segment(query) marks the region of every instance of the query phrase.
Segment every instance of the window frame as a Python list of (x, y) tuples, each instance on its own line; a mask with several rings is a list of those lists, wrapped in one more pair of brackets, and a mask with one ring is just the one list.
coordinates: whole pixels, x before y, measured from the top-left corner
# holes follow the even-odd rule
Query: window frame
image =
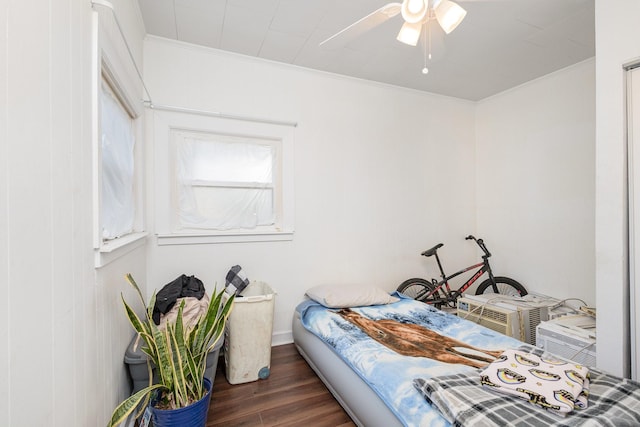
[[(152, 123), (152, 131), (147, 131), (147, 135), (152, 138), (154, 149), (155, 218), (157, 243), (161, 245), (270, 241), (292, 240), (294, 232), (293, 168), (293, 145), (294, 131), (292, 126), (208, 115), (204, 112), (183, 112), (155, 109), (148, 112), (147, 122)], [(271, 226), (260, 226), (254, 229), (215, 230), (209, 229), (184, 229), (179, 227), (177, 221), (178, 209), (177, 198), (176, 143), (172, 136), (174, 132), (188, 132), (204, 134), (235, 136), (265, 140), (277, 141), (281, 148), (277, 150), (279, 166), (274, 170), (276, 185), (275, 225)]]
[[(102, 267), (145, 244), (148, 233), (144, 230), (144, 189), (143, 116), (144, 111), (140, 96), (134, 95), (142, 92), (140, 83), (133, 65), (127, 57), (123, 59), (104, 28), (106, 24), (102, 21), (104, 17), (94, 11), (92, 26), (92, 44), (93, 48), (92, 69), (92, 160), (93, 182), (93, 232), (94, 264), (96, 268)], [(104, 240), (102, 236), (101, 206), (102, 200), (102, 168), (101, 145), (102, 132), (101, 123), (101, 100), (103, 83), (107, 85), (132, 119), (135, 142), (134, 147), (134, 204), (135, 208), (133, 230), (116, 239)]]

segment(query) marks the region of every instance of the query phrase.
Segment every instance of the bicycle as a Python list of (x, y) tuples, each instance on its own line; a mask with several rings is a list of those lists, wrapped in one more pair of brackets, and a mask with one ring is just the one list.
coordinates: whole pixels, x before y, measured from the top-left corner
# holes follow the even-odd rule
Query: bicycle
[[(417, 300), (433, 305), (438, 309), (445, 305), (455, 308), (457, 303), (457, 299), (485, 273), (490, 276), (477, 287), (476, 295), (493, 293), (520, 297), (528, 294), (526, 288), (514, 279), (502, 276), (494, 276), (489, 261), (491, 254), (482, 239), (476, 239), (473, 235), (469, 235), (464, 240), (474, 240), (484, 253), (481, 263), (474, 264), (451, 275), (447, 276), (444, 271), (437, 252), (444, 245), (441, 243), (425, 251), (421, 255), (427, 257), (435, 256), (441, 275), (442, 280), (433, 279), (429, 281), (421, 278), (413, 278), (406, 280), (397, 288), (398, 292)], [(455, 290), (450, 288), (449, 280), (478, 267), (478, 270), (461, 286)]]

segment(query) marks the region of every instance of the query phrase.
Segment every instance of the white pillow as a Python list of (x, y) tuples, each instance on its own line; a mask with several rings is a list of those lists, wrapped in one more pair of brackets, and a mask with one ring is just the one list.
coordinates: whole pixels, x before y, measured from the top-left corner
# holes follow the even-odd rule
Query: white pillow
[(347, 286), (343, 285), (321, 285), (310, 288), (306, 292), (306, 296), (328, 308), (340, 308), (364, 306), (386, 304), (396, 302), (400, 299), (392, 296), (387, 292), (374, 286), (368, 285)]

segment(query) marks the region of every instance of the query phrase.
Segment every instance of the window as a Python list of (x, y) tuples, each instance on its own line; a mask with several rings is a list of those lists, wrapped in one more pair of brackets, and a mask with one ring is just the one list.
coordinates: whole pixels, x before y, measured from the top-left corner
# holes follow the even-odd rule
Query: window
[(293, 130), (291, 126), (154, 109), (152, 117), (155, 173), (154, 178), (156, 207), (155, 212), (159, 244), (211, 243), (226, 242), (289, 240), (293, 237)]
[(101, 234), (103, 241), (111, 240), (133, 232), (135, 213), (134, 186), (134, 151), (135, 141), (133, 117), (128, 113), (107, 82), (103, 80), (101, 93), (100, 112), (101, 135), (100, 142), (101, 198), (100, 204)]
[(274, 226), (276, 221), (277, 191), (277, 172), (280, 168), (278, 151), (279, 141), (272, 141), (261, 139), (226, 135), (202, 134), (175, 130), (173, 134), (176, 147), (176, 161), (178, 204), (178, 221), (181, 228), (190, 229), (228, 230), (239, 229), (254, 230), (260, 227)]

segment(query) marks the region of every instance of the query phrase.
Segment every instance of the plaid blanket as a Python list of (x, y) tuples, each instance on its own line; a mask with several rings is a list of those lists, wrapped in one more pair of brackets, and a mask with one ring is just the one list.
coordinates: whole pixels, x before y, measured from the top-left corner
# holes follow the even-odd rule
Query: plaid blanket
[(250, 283), (249, 279), (246, 276), (242, 270), (241, 266), (235, 264), (229, 271), (226, 276), (225, 281), (226, 282), (225, 289), (228, 294), (233, 295), (239, 295)]
[(640, 426), (640, 383), (607, 374), (592, 368), (588, 408), (573, 411), (565, 417), (561, 417), (518, 398), (493, 392), (482, 387), (480, 383), (479, 372), (455, 374), (425, 379), (421, 378), (414, 379), (413, 385), (433, 407), (437, 408), (440, 412), (453, 426), (500, 427), (508, 425), (519, 426), (561, 426), (565, 427), (582, 426), (596, 426), (627, 427)]

